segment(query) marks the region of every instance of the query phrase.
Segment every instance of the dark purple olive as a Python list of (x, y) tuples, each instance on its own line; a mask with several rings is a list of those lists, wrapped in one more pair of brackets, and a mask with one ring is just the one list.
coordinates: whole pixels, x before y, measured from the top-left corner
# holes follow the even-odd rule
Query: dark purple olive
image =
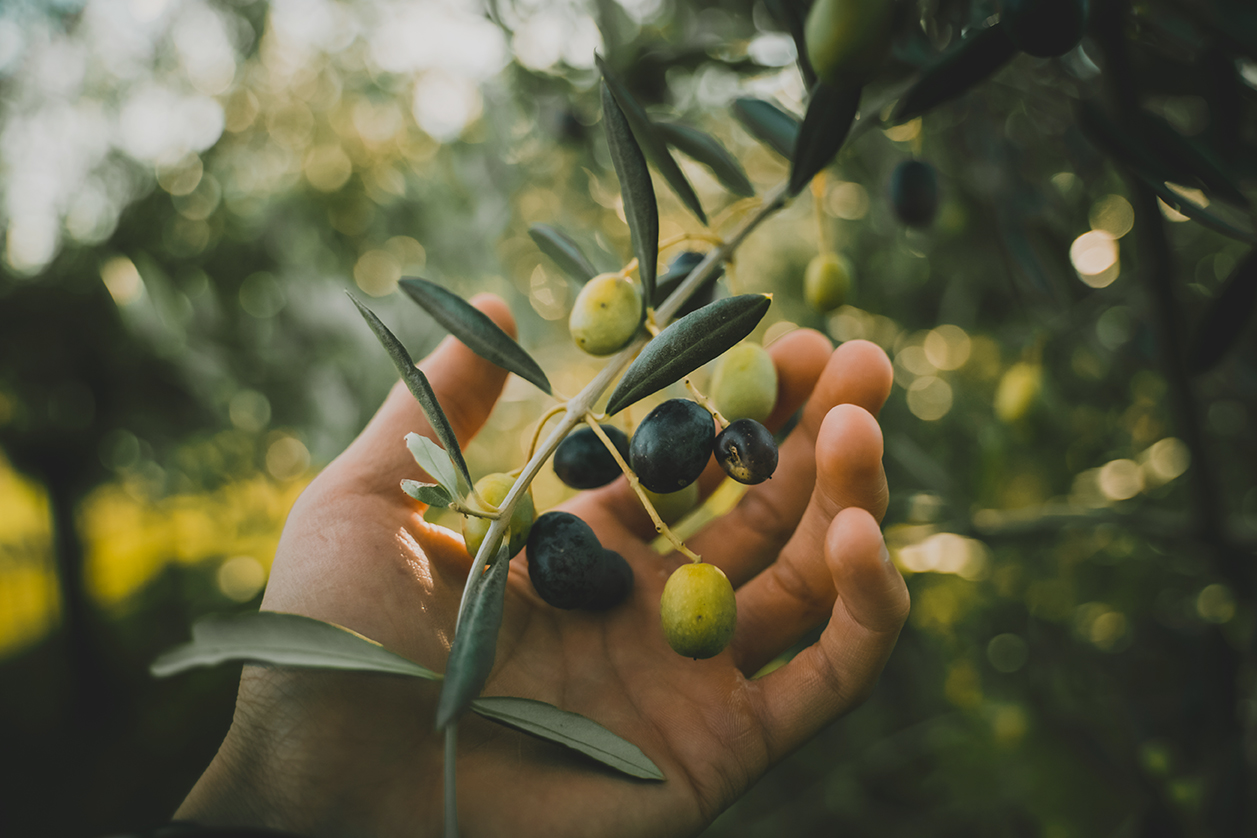
[(736, 481), (745, 484), (758, 484), (771, 477), (778, 465), (778, 449), (772, 434), (760, 423), (750, 419), (740, 419), (729, 424), (715, 439), (714, 447), (717, 460), (725, 472)]

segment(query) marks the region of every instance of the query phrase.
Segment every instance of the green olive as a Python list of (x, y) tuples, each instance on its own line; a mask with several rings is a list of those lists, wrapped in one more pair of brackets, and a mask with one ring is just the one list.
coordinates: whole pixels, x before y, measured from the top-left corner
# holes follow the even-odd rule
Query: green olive
[[(518, 499), (509, 523), (510, 555), (514, 556), (526, 545), (535, 514), (535, 510), (531, 494), (527, 491)], [(505, 473), (488, 474), (475, 483), (476, 492), (488, 503), (498, 507), (503, 502), (515, 482), (515, 478)], [(467, 550), (473, 557), (478, 553), (493, 520), (465, 514), (462, 523), (462, 531)], [(479, 511), (487, 511), (472, 495), (467, 500), (466, 505)]]
[(804, 284), (804, 296), (808, 305), (815, 310), (822, 312), (828, 312), (844, 304), (851, 291), (854, 280), (852, 265), (845, 257), (834, 253), (820, 253), (811, 259), (805, 271)]
[(583, 351), (596, 356), (610, 355), (627, 345), (636, 333), (641, 322), (642, 300), (639, 290), (632, 282), (617, 274), (602, 274), (586, 283), (576, 298), (569, 319), (569, 328), (574, 341)]
[(643, 490), (664, 523), (671, 524), (681, 519), (697, 505), (699, 500), (699, 491), (697, 481), (678, 491), (667, 493), (655, 493), (643, 486)]
[(704, 563), (690, 563), (680, 567), (671, 575), (665, 585), (660, 604), (661, 621), (667, 643), (680, 655), (697, 659), (714, 657), (727, 646), (733, 635), (737, 620), (736, 598), (731, 584), (725, 574), (717, 567)]
[(872, 76), (889, 52), (892, 33), (894, 3), (889, 0), (817, 0), (810, 11), (805, 26), (806, 53), (820, 81), (844, 87), (863, 84)]
[(777, 372), (771, 356), (760, 344), (744, 342), (727, 351), (717, 362), (710, 385), (710, 396), (717, 410), (730, 422), (744, 418), (749, 418), (761, 423), (771, 414), (776, 402), (778, 386)]
[(1023, 418), (1038, 399), (1042, 388), (1042, 372), (1039, 365), (1025, 362), (1018, 362), (1009, 367), (1000, 380), (995, 397), (995, 410), (1000, 419), (1007, 423), (1014, 423)]

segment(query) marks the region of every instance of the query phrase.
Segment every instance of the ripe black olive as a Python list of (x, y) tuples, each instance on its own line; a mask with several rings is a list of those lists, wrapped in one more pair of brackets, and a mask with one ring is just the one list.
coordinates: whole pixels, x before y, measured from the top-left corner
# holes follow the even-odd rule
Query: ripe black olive
[(778, 463), (778, 449), (772, 435), (762, 424), (750, 419), (741, 419), (731, 423), (716, 437), (714, 445), (717, 460), (726, 473), (736, 481), (746, 484), (758, 484), (771, 477)]
[(565, 609), (608, 610), (623, 601), (633, 586), (633, 572), (627, 562), (619, 553), (603, 548), (593, 530), (580, 518), (567, 512), (552, 511), (544, 514), (535, 521), (528, 540), (527, 551), (529, 576), (534, 588), (544, 601), (555, 607)]
[[(578, 429), (567, 436), (557, 448), (553, 461), (554, 470), (561, 481), (570, 487), (583, 490), (601, 487), (609, 483), (621, 474), (621, 469), (610, 452), (591, 428), (586, 426)], [(602, 429), (627, 463), (629, 457), (629, 440), (624, 432), (612, 425), (600, 425)]]
[(644, 418), (635, 431), (630, 444), (630, 464), (642, 485), (653, 492), (664, 493), (680, 491), (699, 477), (710, 458), (715, 435), (713, 418), (706, 409), (691, 400), (673, 399), (660, 405)]

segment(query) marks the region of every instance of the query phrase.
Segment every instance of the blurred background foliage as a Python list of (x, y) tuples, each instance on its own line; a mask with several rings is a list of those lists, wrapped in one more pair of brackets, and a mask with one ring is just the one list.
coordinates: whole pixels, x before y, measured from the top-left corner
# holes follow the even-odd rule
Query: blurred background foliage
[[(600, 49), (654, 116), (685, 120), (710, 132), (740, 159), (761, 195), (785, 177), (788, 164), (741, 129), (728, 107), (736, 96), (762, 97), (801, 115), (806, 94), (785, 20), (802, 2), (634, 0), (370, 0), (59, 0), (7, 4), (0, 12), (0, 448), (0, 835), (94, 835), (163, 823), (210, 759), (229, 723), (238, 673), (231, 667), (153, 683), (146, 664), (205, 612), (257, 608), (284, 515), (303, 485), (355, 435), (395, 376), (343, 292), (364, 295), (418, 357), (442, 337), (430, 320), (393, 293), (399, 276), (421, 274), (467, 295), (490, 290), (512, 303), (522, 338), (562, 393), (574, 393), (598, 367), (569, 343), (564, 322), (576, 289), (526, 235), (533, 222), (567, 229), (605, 270), (628, 260), (628, 232), (599, 121), (594, 52)], [(729, 271), (725, 289), (773, 291), (774, 307), (757, 337), (767, 342), (799, 326), (877, 342), (894, 358), (895, 387), (882, 416), (892, 497), (886, 536), (913, 592), (913, 613), (881, 683), (867, 704), (780, 765), (708, 831), (708, 835), (1236, 836), (1256, 830), (1253, 552), (1257, 539), (1257, 345), (1240, 303), (1228, 355), (1190, 378), (1182, 341), (1225, 287), (1255, 240), (1244, 211), (1229, 237), (1187, 219), (1089, 142), (1074, 117), (1080, 100), (1107, 101), (1110, 112), (1152, 114), (1217, 161), (1249, 195), (1257, 177), (1257, 26), (1246, 6), (1222, 0), (1092, 0), (1089, 38), (1060, 60), (1019, 56), (978, 88), (904, 125), (883, 120), (918, 70), (999, 12), (988, 0), (913, 0), (903, 3), (892, 57), (865, 93), (862, 127), (819, 183), (752, 237)], [(475, 474), (520, 464), (545, 401), (514, 381), (468, 456)], [(944, 201), (932, 228), (908, 230), (893, 217), (886, 188), (895, 165), (916, 157), (937, 168)], [(822, 237), (855, 265), (856, 288), (847, 305), (826, 316), (804, 306), (801, 276)], [(680, 159), (719, 234), (743, 211), (702, 166)], [(662, 238), (702, 228), (661, 184)], [(535, 484), (541, 509), (567, 492), (549, 472)], [(1209, 208), (1206, 192), (1189, 183), (1176, 188), (1198, 210)]]

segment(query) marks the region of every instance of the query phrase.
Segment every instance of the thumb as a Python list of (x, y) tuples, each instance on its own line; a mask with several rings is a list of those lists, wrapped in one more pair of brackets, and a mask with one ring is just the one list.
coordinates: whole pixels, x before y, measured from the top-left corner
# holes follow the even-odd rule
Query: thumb
[[(396, 490), (401, 479), (422, 476), (404, 443), (405, 435), (414, 432), (439, 442), (423, 410), (403, 382), (399, 381), (390, 391), (383, 404), (359, 436), (341, 457), (357, 477), (367, 483), (369, 490)], [(470, 441), (484, 424), (502, 391), (507, 375), (505, 370), (479, 356), (453, 336), (448, 336), (418, 365), (428, 380), (461, 446)], [(509, 308), (501, 298), (490, 294), (479, 294), (470, 301), (509, 335), (515, 336), (515, 323)]]

